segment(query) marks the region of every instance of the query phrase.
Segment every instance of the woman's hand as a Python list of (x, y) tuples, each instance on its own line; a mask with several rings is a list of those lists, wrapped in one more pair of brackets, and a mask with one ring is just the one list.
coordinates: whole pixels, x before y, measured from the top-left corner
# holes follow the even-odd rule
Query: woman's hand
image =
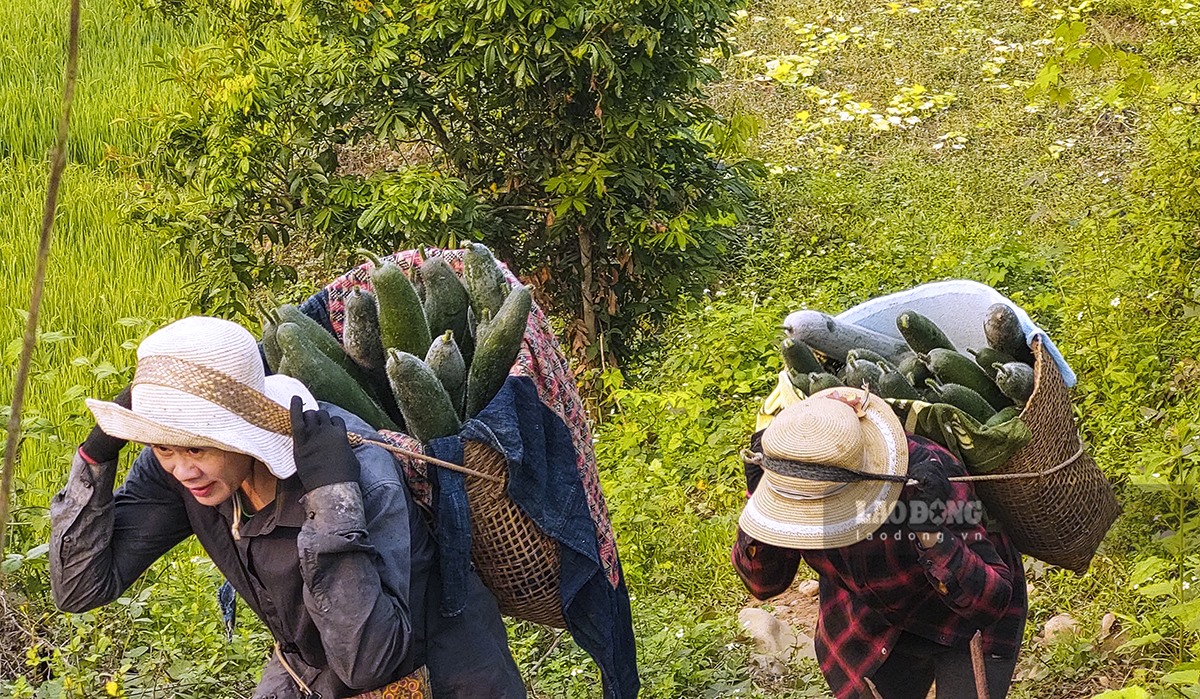
[(304, 411), (301, 397), (294, 396), (290, 405), (294, 455), (298, 476), (305, 491), (310, 492), (324, 485), (342, 482), (358, 482), (360, 474), (360, 465), (347, 439), (347, 432), (344, 421), (339, 417), (331, 417), (326, 410)]
[[(91, 431), (80, 448), (86, 457), (96, 463), (105, 463), (116, 459), (128, 441), (107, 435), (97, 424)], [(131, 409), (131, 392), (132, 384), (129, 384), (111, 401), (127, 409)]]

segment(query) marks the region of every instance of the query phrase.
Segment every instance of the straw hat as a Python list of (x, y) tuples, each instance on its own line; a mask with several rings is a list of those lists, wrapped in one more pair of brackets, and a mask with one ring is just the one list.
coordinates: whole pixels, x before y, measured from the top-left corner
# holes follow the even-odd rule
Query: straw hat
[[(765, 430), (762, 438), (764, 477), (741, 513), (739, 525), (747, 534), (764, 543), (795, 549), (830, 549), (857, 543), (878, 529), (889, 517), (900, 495), (908, 466), (907, 439), (899, 419), (884, 401), (859, 389), (837, 387), (821, 391), (782, 410)], [(820, 466), (832, 466), (867, 474), (896, 478), (896, 482), (869, 480), (836, 483), (822, 478)], [(855, 408), (842, 400), (854, 402)]]
[(112, 437), (154, 445), (213, 448), (249, 455), (264, 463), (275, 477), (287, 478), (296, 472), (288, 409), (293, 396), (301, 396), (306, 410), (318, 409), (315, 398), (300, 381), (283, 375), (266, 376), (255, 338), (237, 323), (211, 317), (195, 316), (176, 321), (147, 337), (138, 347), (138, 360), (131, 396), (132, 411), (112, 402), (89, 399), (85, 402), (102, 430)]

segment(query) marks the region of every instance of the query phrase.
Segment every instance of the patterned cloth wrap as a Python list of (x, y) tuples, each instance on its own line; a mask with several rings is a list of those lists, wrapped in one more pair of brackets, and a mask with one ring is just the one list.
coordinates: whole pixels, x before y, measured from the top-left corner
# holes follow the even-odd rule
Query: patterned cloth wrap
[(433, 695), (431, 690), (427, 667), (423, 666), (411, 674), (384, 687), (356, 695), (350, 699), (432, 699)]
[[(539, 397), (569, 428), (576, 455), (576, 466), (583, 483), (592, 519), (595, 525), (601, 562), (610, 584), (616, 589), (620, 578), (615, 540), (599, 480), (591, 432), (573, 374), (545, 315), (535, 303), (532, 307), (521, 350), (509, 375), (528, 377), (536, 387)], [(370, 275), (373, 265), (366, 263), (347, 272), (327, 285), (327, 309), (331, 324), (340, 341), (345, 315), (345, 299), (355, 289), (372, 289)], [(413, 496), (423, 507), (432, 508), (432, 489), (425, 462), (399, 457), (405, 471)], [(440, 256), (461, 276), (463, 267), (463, 250), (445, 250), (427, 247), (425, 257)], [(421, 453), (425, 450), (419, 441), (406, 434), (383, 430), (379, 434), (396, 446)], [(396, 264), (406, 271), (421, 264), (418, 250), (405, 250), (382, 259)], [(520, 282), (501, 262), (506, 277), (512, 285)]]

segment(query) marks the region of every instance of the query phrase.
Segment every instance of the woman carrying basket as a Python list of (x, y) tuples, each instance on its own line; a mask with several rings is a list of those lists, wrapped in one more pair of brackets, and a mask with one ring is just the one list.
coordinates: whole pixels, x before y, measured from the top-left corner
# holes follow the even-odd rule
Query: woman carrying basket
[[(55, 602), (64, 610), (79, 612), (116, 600), (152, 563), (190, 535), (195, 535), (218, 568), (270, 630), (277, 643), (253, 696), (342, 698), (523, 697), (527, 695), (508, 648), (505, 630), (493, 597), (474, 574), (469, 577), (465, 612), (445, 619), (436, 611), (441, 592), (434, 542), (389, 451), (356, 438), (352, 448), (347, 433), (372, 440), (374, 433), (361, 419), (331, 404), (318, 404), (301, 382), (284, 376), (266, 377), (254, 337), (239, 325), (215, 318), (191, 317), (171, 324), (148, 337), (139, 347), (135, 380), (114, 402), (87, 401), (98, 423), (77, 453), (67, 485), (52, 501), (51, 580)], [(146, 444), (120, 488), (113, 494), (118, 455), (128, 439)]]
[[(963, 466), (945, 450), (927, 439), (907, 434), (887, 404), (861, 390), (836, 387), (785, 407), (755, 439), (745, 467), (750, 498), (741, 516), (731, 559), (752, 596), (765, 600), (787, 591), (802, 559), (819, 574), (820, 607), (815, 646), (821, 669), (837, 699), (924, 699), (936, 679), (938, 699), (1004, 698), (1011, 682), (1028, 608), (1021, 556), (1005, 534), (984, 529), (982, 508), (968, 482), (951, 482), (948, 478), (967, 475)], [(975, 659), (970, 649), (977, 634)], [(977, 680), (987, 693), (977, 692)]]

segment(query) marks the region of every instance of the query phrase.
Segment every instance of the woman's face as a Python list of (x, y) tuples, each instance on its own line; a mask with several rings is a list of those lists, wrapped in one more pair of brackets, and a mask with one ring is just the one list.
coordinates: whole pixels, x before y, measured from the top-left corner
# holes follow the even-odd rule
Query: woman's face
[(185, 486), (200, 504), (211, 506), (218, 505), (231, 497), (251, 475), (254, 458), (247, 455), (211, 448), (153, 445), (152, 450), (164, 470)]

